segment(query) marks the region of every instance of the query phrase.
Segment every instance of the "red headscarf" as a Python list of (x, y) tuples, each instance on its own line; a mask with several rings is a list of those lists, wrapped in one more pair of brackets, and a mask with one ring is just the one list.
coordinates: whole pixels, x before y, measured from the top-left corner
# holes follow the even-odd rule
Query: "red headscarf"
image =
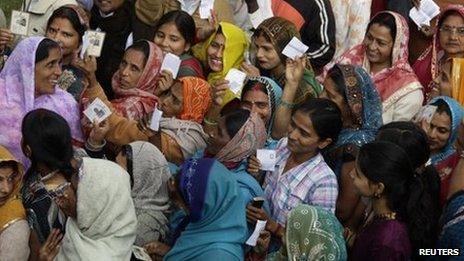
[(112, 80), (112, 86), (117, 98), (111, 101), (116, 113), (129, 119), (137, 120), (143, 117), (143, 116), (152, 112), (156, 106), (159, 98), (153, 94), (157, 84), (160, 69), (163, 59), (163, 52), (158, 46), (151, 42), (143, 40), (149, 44), (150, 52), (145, 66), (136, 87), (132, 89), (122, 89), (119, 84), (119, 70), (114, 73)]

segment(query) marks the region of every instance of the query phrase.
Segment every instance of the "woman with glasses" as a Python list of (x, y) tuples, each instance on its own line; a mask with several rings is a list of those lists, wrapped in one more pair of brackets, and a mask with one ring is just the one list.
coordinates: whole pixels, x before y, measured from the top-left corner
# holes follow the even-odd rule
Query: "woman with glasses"
[(424, 93), (429, 100), (434, 96), (443, 95), (447, 95), (455, 97), (449, 92), (444, 94), (443, 82), (449, 82), (453, 77), (449, 63), (453, 63), (455, 66), (460, 65), (464, 65), (464, 60), (458, 58), (464, 58), (464, 5), (452, 5), (442, 11), (437, 21), (437, 29), (432, 44), (419, 58), (414, 64), (413, 68), (424, 88)]

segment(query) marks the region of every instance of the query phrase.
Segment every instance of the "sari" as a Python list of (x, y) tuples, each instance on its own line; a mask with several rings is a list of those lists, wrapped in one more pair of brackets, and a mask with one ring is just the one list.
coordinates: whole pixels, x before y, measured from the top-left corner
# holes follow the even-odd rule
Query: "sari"
[(286, 249), (281, 248), (280, 251), (270, 256), (267, 260), (272, 260), (277, 261), (282, 260), (347, 260), (347, 253), (345, 243), (343, 236), (343, 228), (334, 215), (326, 210), (316, 206), (303, 205), (299, 205), (290, 212), (288, 216), (285, 237)]
[(456, 100), (458, 101), (461, 106), (464, 106), (464, 58), (453, 58), (452, 60), (451, 81), (451, 97)]
[[(207, 50), (211, 43), (219, 32), (222, 32), (225, 38), (225, 43), (222, 60), (223, 64), (223, 69), (219, 72), (209, 72), (207, 79), (208, 83), (213, 84), (217, 81), (225, 78), (230, 69), (234, 68), (238, 69), (244, 60), (244, 56), (245, 52), (248, 48), (249, 43), (245, 32), (238, 27), (228, 22), (219, 22), (219, 29), (214, 33), (204, 42), (193, 47), (192, 49), (193, 55), (201, 61), (205, 67), (208, 67), (207, 62), (208, 55), (207, 54)], [(229, 89), (228, 89), (223, 99), (223, 106), (236, 97)]]
[(158, 80), (159, 73), (163, 59), (163, 52), (158, 46), (151, 42), (144, 40), (149, 46), (150, 51), (144, 68), (136, 87), (131, 89), (124, 89), (120, 87), (119, 69), (114, 74), (112, 80), (112, 85), (116, 98), (117, 99), (110, 100), (116, 113), (129, 119), (138, 120), (144, 116), (154, 111), (158, 98), (153, 94)]
[(436, 169), (439, 174), (441, 180), (440, 195), (440, 201), (442, 206), (446, 202), (451, 174), (458, 163), (459, 159), (459, 155), (454, 146), (455, 143), (458, 137), (459, 126), (464, 116), (464, 111), (457, 101), (449, 97), (445, 96), (440, 96), (433, 99), (429, 102), (429, 105), (439, 100), (444, 101), (448, 106), (450, 110), (451, 114), (451, 121), (450, 136), (447, 142), (440, 152), (433, 155), (431, 155), (431, 162)]
[(464, 5), (450, 5), (443, 10), (442, 10), (436, 21), (436, 33), (434, 34), (432, 43), (415, 62), (412, 67), (422, 85), (424, 86), (423, 92), (425, 97), (428, 97), (433, 88), (436, 86), (436, 80), (439, 76), (441, 72), (441, 63), (446, 56), (444, 49), (440, 45), (438, 25), (442, 22), (444, 14), (450, 11), (455, 11), (461, 15), (464, 19)]
[(176, 260), (244, 260), (244, 255), (243, 245), (246, 240), (246, 216), (241, 204), (242, 199), (236, 179), (223, 165), (213, 159), (191, 159), (185, 162), (179, 175), (179, 190), (189, 209), (188, 223), (173, 247), (164, 257), (165, 261)]
[(75, 141), (83, 143), (83, 137), (80, 122), (80, 115), (79, 106), (71, 94), (61, 89), (57, 86), (53, 94), (45, 95), (41, 95), (35, 98), (35, 56), (37, 48), (44, 37), (29, 37), (20, 42), (16, 47), (9, 58), (0, 74), (0, 115), (0, 120), (2, 123), (0, 126), (0, 143), (4, 146), (27, 168), (30, 162), (23, 154), (20, 146), (21, 134), (21, 125), (22, 119), (29, 111), (40, 108), (48, 109), (59, 114), (66, 120), (70, 127), (72, 136)]
[(168, 232), (168, 217), (170, 205), (169, 200), (168, 181), (171, 176), (168, 167), (168, 163), (162, 153), (152, 144), (148, 142), (138, 141), (128, 144), (131, 148), (133, 157), (132, 164), (133, 185), (131, 194), (134, 202), (135, 210), (138, 222), (135, 244), (142, 247), (148, 243), (157, 240), (161, 240), (165, 238)]
[[(408, 25), (405, 19), (399, 14), (392, 12), (385, 12), (394, 16), (396, 23), (396, 34), (395, 41), (392, 48), (392, 66), (382, 70), (374, 74), (370, 71), (370, 63), (366, 55), (366, 48), (364, 44), (357, 45), (348, 51), (336, 60), (334, 64), (345, 64), (361, 66), (371, 75), (372, 79), (382, 101), (384, 118), (384, 123), (401, 120), (410, 120), (420, 108), (422, 104), (422, 100), (417, 100), (415, 96), (413, 97), (415, 100), (408, 100), (404, 103), (411, 107), (403, 108), (406, 114), (400, 115), (396, 118), (386, 120), (385, 114), (393, 109), (397, 103), (409, 95), (421, 89), (422, 87), (408, 61), (409, 50), (408, 52), (409, 30)], [(325, 67), (323, 79), (330, 68)]]
[(63, 238), (62, 245), (55, 260), (130, 260), (132, 253), (132, 246), (136, 236), (137, 220), (131, 194), (129, 175), (118, 164), (105, 160), (88, 158), (84, 157), (79, 172), (79, 182), (77, 192), (77, 219), (69, 217), (66, 224), (66, 232)]

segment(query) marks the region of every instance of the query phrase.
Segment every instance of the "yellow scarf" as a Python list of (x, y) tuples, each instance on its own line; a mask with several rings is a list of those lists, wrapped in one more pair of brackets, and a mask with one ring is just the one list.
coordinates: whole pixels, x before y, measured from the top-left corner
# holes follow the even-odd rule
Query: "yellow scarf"
[(452, 65), (451, 79), (452, 91), (452, 98), (453, 98), (458, 101), (461, 106), (464, 106), (464, 58), (453, 58)]
[[(207, 78), (208, 83), (213, 84), (218, 80), (226, 78), (225, 77), (231, 68), (239, 68), (244, 59), (244, 54), (248, 47), (249, 42), (245, 33), (245, 32), (238, 27), (230, 23), (222, 22), (219, 25), (219, 29), (204, 42), (197, 45), (192, 48), (193, 54), (207, 67), (207, 50), (211, 43), (220, 29), (225, 38), (225, 45), (223, 55), (223, 70), (219, 72), (210, 72)], [(223, 104), (225, 105), (235, 97), (229, 89), (225, 95)]]
[(17, 163), (18, 169), (20, 175), (17, 179), (12, 192), (9, 198), (4, 205), (0, 205), (0, 233), (2, 232), (9, 226), (15, 222), (26, 218), (25, 210), (19, 197), (20, 190), (24, 171), (22, 166), (7, 149), (0, 145), (0, 162), (12, 161)]

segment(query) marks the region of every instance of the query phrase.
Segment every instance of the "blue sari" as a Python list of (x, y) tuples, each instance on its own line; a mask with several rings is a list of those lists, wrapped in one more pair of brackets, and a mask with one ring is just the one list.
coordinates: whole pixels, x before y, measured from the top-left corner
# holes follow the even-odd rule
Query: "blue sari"
[(190, 159), (185, 162), (179, 175), (180, 184), (179, 185), (182, 196), (189, 207), (189, 222), (172, 248), (163, 259), (165, 260), (244, 260), (244, 243), (247, 238), (246, 215), (242, 208), (242, 198), (237, 181), (224, 166), (214, 159)]

